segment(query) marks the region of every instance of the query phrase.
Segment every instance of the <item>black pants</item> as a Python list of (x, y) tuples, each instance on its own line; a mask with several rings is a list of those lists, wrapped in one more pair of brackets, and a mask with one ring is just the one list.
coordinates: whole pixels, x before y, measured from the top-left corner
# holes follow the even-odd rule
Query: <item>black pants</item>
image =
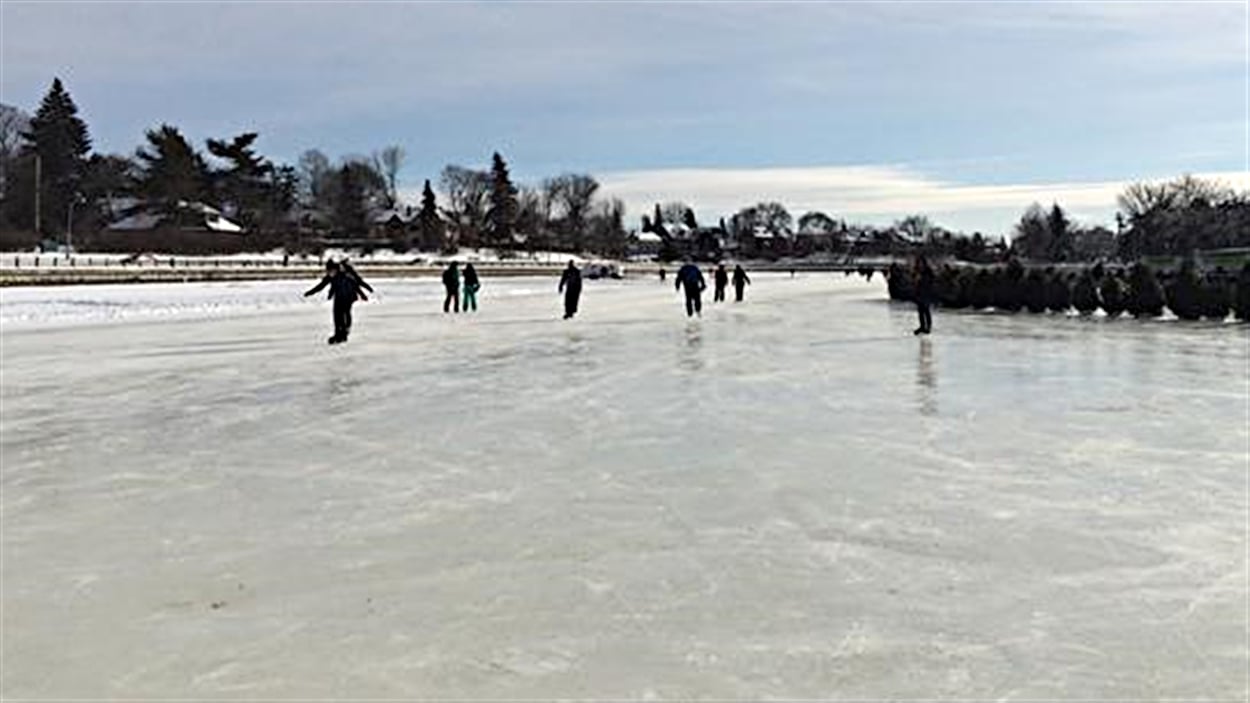
[(735, 302), (742, 302), (743, 298), (745, 285), (743, 284), (735, 285)]
[(446, 290), (446, 296), (443, 307), (445, 313), (452, 311), (454, 304), (454, 312), (460, 312), (459, 294), (458, 289), (450, 289), (450, 288)]
[(928, 300), (922, 298), (916, 300), (917, 309), (919, 320), (919, 325), (918, 332), (927, 333), (931, 332), (932, 320), (930, 305)]
[(701, 291), (687, 291), (685, 299), (686, 310), (689, 317), (697, 313), (701, 314)]
[(723, 302), (725, 299), (725, 286), (719, 284), (715, 286), (714, 295), (714, 302)]
[(567, 290), (564, 297), (565, 319), (571, 319), (578, 311), (578, 307), (581, 290)]
[(352, 320), (351, 309), (354, 301), (348, 301), (341, 304), (337, 299), (333, 306), (334, 336), (342, 340), (346, 340), (350, 331)]

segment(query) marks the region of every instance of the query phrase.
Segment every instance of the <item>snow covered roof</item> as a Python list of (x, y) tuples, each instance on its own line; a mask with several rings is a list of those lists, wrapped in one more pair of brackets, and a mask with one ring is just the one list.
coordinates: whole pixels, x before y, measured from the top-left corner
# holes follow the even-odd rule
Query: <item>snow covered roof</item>
[(662, 242), (663, 238), (654, 232), (646, 231), (637, 233), (637, 239), (641, 242)]
[(415, 219), (415, 215), (411, 212), (393, 208), (377, 212), (371, 217), (371, 221), (375, 224), (385, 224), (394, 220), (406, 224)]
[(243, 233), (243, 227), (219, 214), (205, 213), (205, 219), (204, 224), (210, 231), (229, 233)]
[[(217, 209), (200, 202), (177, 201), (177, 206), (180, 210), (201, 216), (199, 224), (210, 231), (224, 233), (241, 234), (244, 230), (242, 226), (228, 219)], [(129, 215), (107, 226), (110, 231), (141, 231), (155, 229), (161, 225), (166, 218), (165, 214), (150, 206), (146, 207), (136, 207)]]

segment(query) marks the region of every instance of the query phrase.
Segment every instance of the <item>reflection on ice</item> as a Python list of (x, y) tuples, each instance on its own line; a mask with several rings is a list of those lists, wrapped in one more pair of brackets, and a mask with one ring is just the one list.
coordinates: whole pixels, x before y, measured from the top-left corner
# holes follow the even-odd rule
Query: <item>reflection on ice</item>
[(705, 304), (702, 319), (688, 320), (664, 283), (587, 284), (578, 318), (566, 322), (551, 280), (486, 281), (476, 316), (442, 315), (440, 292), (419, 282), (374, 282), (380, 295), (358, 306), (351, 342), (328, 347), (329, 308), (271, 283), (239, 287), (208, 317), (199, 314), (220, 292), (178, 289), (181, 312), (156, 320), (151, 288), (100, 293), (130, 311), (108, 326), (49, 314), (35, 292), (22, 293), (23, 322), (13, 324), (5, 292), (0, 387), (0, 516), (2, 531), (4, 697), (730, 698), (1242, 698), (1246, 655), (1246, 331), (1240, 327), (938, 311), (932, 338), (913, 338), (914, 310), (884, 302), (884, 285), (821, 275), (758, 276), (744, 304)]
[(937, 391), (933, 360), (931, 339), (927, 337), (921, 337), (918, 342), (917, 382), (920, 412), (925, 415), (933, 415), (937, 413)]

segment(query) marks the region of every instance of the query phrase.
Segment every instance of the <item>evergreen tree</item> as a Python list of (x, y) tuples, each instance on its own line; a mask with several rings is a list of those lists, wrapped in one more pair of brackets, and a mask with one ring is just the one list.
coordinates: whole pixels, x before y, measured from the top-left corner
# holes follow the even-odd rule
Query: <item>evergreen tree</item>
[(335, 208), (333, 220), (335, 229), (342, 235), (357, 237), (367, 235), (369, 230), (368, 213), (371, 193), (385, 190), (384, 180), (369, 164), (359, 161), (347, 161), (338, 170)]
[(26, 143), (23, 151), (39, 163), (40, 229), (44, 231), (62, 231), (66, 226), (69, 207), (77, 197), (91, 147), (91, 142), (86, 124), (77, 115), (77, 107), (59, 79), (55, 78), (29, 125), (29, 130), (22, 135)]
[(1047, 217), (1046, 223), (1049, 236), (1047, 257), (1052, 261), (1067, 261), (1072, 253), (1074, 234), (1070, 219), (1058, 204), (1054, 203)]
[(178, 203), (202, 201), (207, 200), (209, 181), (208, 168), (203, 158), (175, 127), (163, 124), (158, 129), (148, 130), (145, 134), (148, 144), (136, 151), (136, 157), (140, 164), (141, 173), (138, 180), (138, 190), (141, 195), (167, 215), (177, 217), (182, 210)]
[(264, 220), (272, 220), (272, 204), (276, 182), (274, 178), (274, 166), (255, 152), (253, 145), (258, 136), (256, 132), (249, 132), (237, 136), (229, 141), (209, 139), (206, 144), (211, 155), (228, 163), (226, 168), (211, 173), (212, 189), (216, 200), (228, 215), (235, 218), (247, 229), (254, 229)]
[(686, 208), (683, 214), (683, 224), (692, 231), (698, 228), (696, 217), (692, 209)]
[(499, 153), (495, 152), (492, 158), (490, 204), (487, 216), (489, 227), (489, 242), (497, 248), (509, 247), (514, 243), (513, 236), (517, 213), (517, 188), (512, 184), (506, 163)]
[(429, 180), (425, 179), (420, 210), (417, 216), (417, 223), (419, 234), (419, 245), (422, 250), (431, 251), (438, 251), (443, 249), (446, 244), (444, 224), (439, 214), (434, 193)]

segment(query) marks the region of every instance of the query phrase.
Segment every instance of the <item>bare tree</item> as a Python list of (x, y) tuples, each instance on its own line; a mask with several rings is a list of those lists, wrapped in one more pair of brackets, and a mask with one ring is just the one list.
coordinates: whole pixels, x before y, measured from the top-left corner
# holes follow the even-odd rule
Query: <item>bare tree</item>
[(786, 234), (790, 231), (793, 220), (791, 214), (778, 202), (762, 202), (740, 210), (734, 217), (733, 227), (737, 235), (751, 232), (756, 227), (760, 227), (774, 234)]
[(0, 105), (0, 198), (5, 194), (8, 179), (18, 155), (22, 140), (22, 133), (29, 128), (29, 117), (16, 108), (6, 105)]
[(306, 151), (299, 157), (297, 169), (299, 178), (300, 194), (306, 205), (327, 213), (333, 208), (332, 166), (327, 156), (319, 150), (312, 149)]
[(836, 231), (838, 227), (837, 222), (831, 217), (823, 212), (817, 211), (813, 211), (805, 214), (798, 219), (797, 225), (800, 232), (810, 234), (830, 234)]
[(681, 223), (688, 226), (686, 213), (691, 210), (690, 206), (683, 202), (679, 201), (671, 201), (660, 206), (660, 209), (664, 223), (673, 224)]
[(402, 167), (406, 155), (403, 147), (393, 145), (385, 148), (374, 157), (379, 171), (384, 175), (387, 183), (388, 193), (392, 206), (398, 203), (397, 182), (397, 176)]
[(598, 182), (590, 175), (567, 173), (544, 181), (543, 188), (563, 224), (566, 245), (579, 252), (585, 245), (585, 231), (586, 220), (593, 198), (599, 187)]
[(440, 177), (440, 185), (447, 197), (447, 205), (444, 209), (444, 213), (452, 229), (457, 245), (469, 247), (480, 246), (480, 239), (485, 227), (492, 181), (490, 173), (466, 168), (453, 164), (445, 167)]
[(900, 232), (910, 241), (914, 243), (926, 242), (938, 230), (926, 216), (913, 214), (903, 218), (895, 223), (895, 228)]

